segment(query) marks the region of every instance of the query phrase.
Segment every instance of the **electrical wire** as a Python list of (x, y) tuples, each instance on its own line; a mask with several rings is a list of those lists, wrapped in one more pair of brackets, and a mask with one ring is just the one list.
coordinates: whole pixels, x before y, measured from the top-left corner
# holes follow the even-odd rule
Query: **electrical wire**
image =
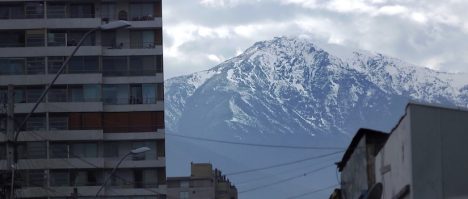
[(343, 152), (344, 151), (339, 151), (337, 152), (336, 152), (310, 157), (303, 159), (287, 162), (273, 165), (269, 166), (252, 169), (251, 169), (240, 171), (235, 172), (227, 173), (224, 175), (231, 176), (238, 175), (248, 173), (275, 168), (299, 163), (311, 160), (318, 159), (322, 158), (327, 157), (338, 154)]
[(196, 137), (172, 133), (165, 133), (166, 135), (171, 136), (189, 139), (202, 141), (209, 142), (222, 143), (226, 144), (239, 145), (250, 146), (257, 147), (274, 148), (295, 149), (303, 149), (324, 150), (344, 150), (344, 148), (337, 147), (333, 147), (313, 146), (301, 146), (281, 145), (262, 144), (256, 143), (251, 143), (237, 142), (222, 140), (207, 138)]
[(239, 192), (239, 194), (254, 191), (265, 188), (275, 185), (283, 183), (294, 180), (298, 178), (304, 177), (310, 174), (315, 173), (324, 169), (325, 169), (335, 165), (334, 164), (328, 165), (309, 171), (302, 174), (290, 177), (280, 180), (267, 184), (259, 186), (242, 191)]
[(299, 195), (291, 196), (285, 199), (293, 199), (305, 196), (316, 193), (330, 189), (335, 187), (339, 185), (336, 184), (334, 185), (333, 185), (326, 187), (314, 190), (314, 191), (307, 192)]
[[(316, 163), (312, 164), (314, 165), (304, 165), (300, 167), (285, 169), (287, 170), (282, 170), (274, 173), (277, 173), (274, 175), (268, 175), (256, 178), (253, 178), (238, 182), (234, 185), (239, 186), (240, 186), (259, 181), (270, 178), (276, 177), (280, 175), (289, 174), (292, 172), (293, 172), (307, 168), (307, 169), (312, 167), (316, 166)], [(330, 160), (335, 160), (335, 158), (331, 159), (328, 159), (327, 162)]]

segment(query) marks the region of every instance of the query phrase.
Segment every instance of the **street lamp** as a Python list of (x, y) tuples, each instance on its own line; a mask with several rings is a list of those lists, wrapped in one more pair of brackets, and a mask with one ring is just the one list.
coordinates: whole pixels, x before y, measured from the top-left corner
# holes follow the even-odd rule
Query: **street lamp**
[[(63, 71), (65, 67), (69, 62), (70, 60), (75, 54), (83, 43), (86, 38), (92, 33), (98, 30), (112, 30), (126, 28), (132, 26), (129, 22), (121, 20), (115, 21), (105, 24), (99, 26), (90, 30), (84, 34), (72, 52), (65, 60), (52, 80), (47, 86), (31, 110), (26, 116), (22, 122), (16, 127), (14, 131), (10, 133), (8, 137), (9, 141), (16, 142), (22, 127), (26, 124), (27, 121), (35, 111), (44, 98), (47, 94), (51, 87), (56, 81)], [(16, 158), (17, 153), (16, 152), (16, 146), (14, 146), (14, 157), (9, 157), (9, 163), (14, 162), (10, 166), (12, 171), (11, 176), (10, 198), (14, 198), (14, 177)]]
[(134, 149), (130, 151), (120, 159), (116, 166), (114, 167), (109, 176), (107, 176), (107, 177), (103, 183), (100, 188), (97, 192), (95, 196), (96, 198), (98, 197), (101, 190), (105, 187), (107, 183), (111, 178), (120, 164), (122, 163), (124, 159), (128, 157), (130, 155), (135, 155), (143, 153), (150, 150), (150, 148), (146, 147), (139, 147), (141, 148)]

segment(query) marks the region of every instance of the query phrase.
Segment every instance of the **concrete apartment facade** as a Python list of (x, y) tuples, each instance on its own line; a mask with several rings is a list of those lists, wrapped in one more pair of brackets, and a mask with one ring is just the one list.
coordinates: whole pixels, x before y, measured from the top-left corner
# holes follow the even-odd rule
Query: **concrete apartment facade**
[[(17, 198), (32, 198), (41, 199), (70, 197), (75, 187), (79, 196), (84, 198), (94, 196), (112, 169), (122, 157), (132, 149), (145, 146), (152, 149), (144, 154), (125, 159), (100, 196), (112, 198), (134, 198), (142, 199), (165, 198), (166, 190), (166, 170), (165, 151), (162, 30), (162, 17), (161, 0), (32, 0), (28, 1), (14, 0), (0, 0), (0, 94), (4, 97), (8, 85), (15, 85), (15, 120), (20, 122), (31, 109), (45, 87), (51, 80), (66, 57), (70, 55), (79, 40), (86, 31), (115, 20), (126, 20), (131, 24), (130, 28), (110, 31), (97, 31), (91, 34), (63, 72), (44, 100), (19, 134), (17, 174), (15, 194)], [(4, 178), (0, 181), (4, 184), (7, 180), (7, 172), (5, 145), (5, 110), (2, 108), (0, 123), (0, 169)]]
[(167, 198), (170, 199), (237, 199), (237, 190), (235, 186), (217, 169), (213, 169), (212, 165), (208, 163), (191, 163), (191, 176), (183, 177), (168, 177), (167, 182), (168, 189), (167, 192)]

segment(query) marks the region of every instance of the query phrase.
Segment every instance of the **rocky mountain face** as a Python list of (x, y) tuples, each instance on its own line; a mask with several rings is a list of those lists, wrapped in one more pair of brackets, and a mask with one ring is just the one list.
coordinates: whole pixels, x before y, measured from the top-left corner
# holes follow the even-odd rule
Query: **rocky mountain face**
[(349, 138), (359, 127), (364, 127), (387, 131), (393, 127), (404, 111), (405, 104), (410, 100), (423, 102), (468, 107), (468, 75), (444, 73), (412, 65), (400, 60), (379, 54), (361, 51), (349, 52), (348, 56), (339, 56), (330, 51), (323, 50), (306, 39), (280, 37), (273, 40), (258, 42), (238, 56), (226, 61), (211, 69), (184, 76), (175, 77), (166, 81), (166, 123), (168, 132), (235, 139), (274, 135), (344, 136)]

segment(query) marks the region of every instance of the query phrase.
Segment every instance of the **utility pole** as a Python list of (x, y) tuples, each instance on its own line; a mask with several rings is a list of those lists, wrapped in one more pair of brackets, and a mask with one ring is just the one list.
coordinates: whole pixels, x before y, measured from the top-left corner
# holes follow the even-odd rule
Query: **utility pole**
[[(6, 135), (7, 143), (6, 141), (7, 149), (7, 167), (9, 170), (9, 174), (11, 174), (11, 178), (14, 179), (15, 175), (15, 167), (14, 169), (15, 161), (15, 145), (14, 136), (15, 132), (14, 111), (14, 104), (15, 100), (14, 93), (14, 86), (12, 85), (8, 85), (7, 98), (7, 108), (6, 121), (7, 119), (6, 126)], [(5, 198), (10, 199), (14, 199), (14, 183), (10, 183), (10, 188), (5, 195)]]

